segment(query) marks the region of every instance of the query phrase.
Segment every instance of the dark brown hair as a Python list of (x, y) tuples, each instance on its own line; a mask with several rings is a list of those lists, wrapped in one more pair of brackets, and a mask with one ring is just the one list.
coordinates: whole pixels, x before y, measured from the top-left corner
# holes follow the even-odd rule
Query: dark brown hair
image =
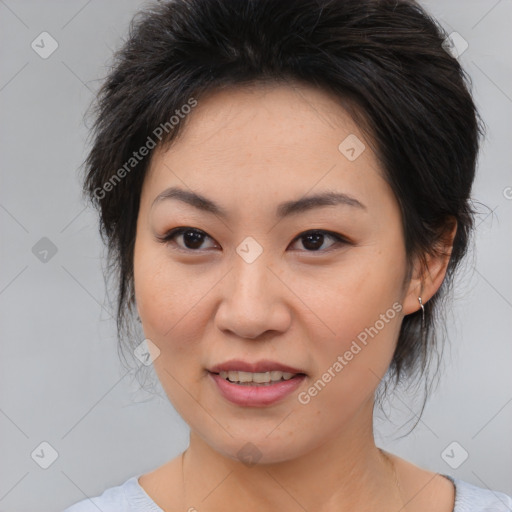
[[(97, 97), (92, 135), (92, 147), (85, 163), (84, 192), (100, 213), (100, 232), (108, 248), (108, 275), (115, 279), (119, 347), (127, 341), (131, 351), (142, 339), (133, 339), (129, 326), (134, 314), (133, 253), (141, 188), (153, 149), (143, 158), (132, 160), (138, 148), (172, 143), (186, 124), (183, 106), (221, 88), (264, 82), (310, 84), (334, 95), (366, 133), (400, 205), (409, 269), (413, 256), (425, 257), (438, 251), (439, 243), (455, 220), (458, 226), (445, 279), (437, 293), (425, 304), (426, 328), (421, 336), (421, 309), (404, 318), (388, 376), (395, 383), (423, 376), (439, 346), (433, 320), (443, 312), (442, 301), (451, 287), (454, 273), (466, 252), (474, 221), (470, 198), (480, 138), (484, 129), (468, 88), (469, 79), (457, 60), (443, 46), (447, 33), (415, 1), (407, 0), (176, 0), (153, 4), (134, 17), (127, 40), (115, 56), (113, 66)], [(173, 115), (179, 122), (169, 122)]]

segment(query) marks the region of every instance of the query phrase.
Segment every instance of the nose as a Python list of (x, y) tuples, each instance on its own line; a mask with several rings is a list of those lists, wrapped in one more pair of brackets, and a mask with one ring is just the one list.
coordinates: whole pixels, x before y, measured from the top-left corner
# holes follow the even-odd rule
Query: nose
[(234, 266), (223, 281), (221, 303), (217, 310), (215, 319), (217, 327), (224, 332), (229, 332), (241, 338), (257, 339), (267, 332), (282, 333), (289, 328), (291, 320), (291, 314), (286, 301), (287, 288), (267, 265), (265, 260), (261, 257), (249, 264), (240, 258), (235, 262)]

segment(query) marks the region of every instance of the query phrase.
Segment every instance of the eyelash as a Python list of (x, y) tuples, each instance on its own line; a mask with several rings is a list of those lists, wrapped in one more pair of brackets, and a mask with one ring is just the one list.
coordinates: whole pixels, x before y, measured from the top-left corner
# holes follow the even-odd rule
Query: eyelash
[[(352, 245), (351, 241), (339, 234), (331, 231), (318, 229), (313, 229), (301, 233), (294, 238), (292, 244), (296, 241), (309, 235), (316, 234), (324, 235), (325, 237), (333, 239), (336, 242), (327, 249), (311, 250), (304, 249), (304, 252), (313, 253), (325, 253), (330, 251), (337, 245)], [(213, 239), (203, 231), (199, 229), (190, 227), (178, 227), (169, 231), (162, 236), (157, 237), (158, 241), (167, 245), (176, 244), (175, 238), (187, 232), (194, 232), (203, 235), (207, 238)], [(178, 246), (178, 249), (186, 252), (200, 252), (205, 250), (203, 249), (195, 249), (185, 248)]]

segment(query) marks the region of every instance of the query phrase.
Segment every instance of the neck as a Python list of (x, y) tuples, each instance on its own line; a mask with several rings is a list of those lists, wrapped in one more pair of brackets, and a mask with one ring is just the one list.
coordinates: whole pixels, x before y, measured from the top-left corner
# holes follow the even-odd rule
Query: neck
[(364, 423), (356, 421), (306, 453), (281, 462), (250, 465), (224, 456), (212, 448), (192, 431), (190, 437), (190, 444), (184, 455), (183, 469), (185, 485), (184, 511), (193, 507), (209, 511), (226, 510), (226, 503), (236, 503), (238, 508), (247, 512), (276, 509), (303, 509), (321, 512), (383, 509), (385, 504), (401, 505), (393, 469), (374, 443), (371, 410), (366, 413)]

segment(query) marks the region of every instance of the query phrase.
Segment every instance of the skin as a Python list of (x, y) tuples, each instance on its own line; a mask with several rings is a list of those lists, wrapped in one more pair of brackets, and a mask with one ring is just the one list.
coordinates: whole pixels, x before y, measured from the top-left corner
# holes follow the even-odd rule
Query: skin
[[(427, 303), (443, 281), (449, 257), (429, 258), (427, 270), (415, 262), (411, 279), (406, 281), (406, 256), (399, 206), (364, 135), (335, 99), (320, 90), (304, 86), (260, 85), (213, 93), (202, 98), (187, 119), (185, 129), (169, 150), (156, 149), (142, 189), (134, 256), (135, 296), (145, 335), (161, 350), (152, 364), (172, 404), (190, 427), (190, 444), (184, 455), (184, 483), (182, 479), (181, 456), (139, 479), (140, 485), (163, 510), (284, 510), (296, 511), (400, 510), (449, 512), (454, 508), (453, 485), (446, 479), (391, 455), (401, 488), (396, 487), (392, 467), (375, 445), (372, 427), (374, 394), (392, 359), (403, 317), (419, 309), (418, 295)], [(205, 369), (233, 358), (251, 361), (270, 359), (301, 369), (308, 375), (298, 390), (276, 404), (265, 407), (244, 407), (232, 404), (221, 396)], [(361, 333), (396, 303), (402, 305), (400, 310), (324, 388), (305, 405), (296, 396), (316, 382)], [(359, 200), (366, 209), (346, 205), (324, 206), (281, 219), (275, 215), (277, 204), (326, 191), (342, 192)], [(153, 202), (159, 193), (172, 186), (203, 195), (228, 211), (226, 219), (175, 199)], [(204, 244), (198, 249), (188, 248), (182, 235), (165, 244), (157, 238), (182, 225), (205, 232)], [(337, 148), (349, 134), (355, 134), (367, 147), (355, 161), (349, 161)], [(312, 229), (327, 230), (344, 236), (351, 243), (340, 243), (326, 235), (315, 252), (301, 234)], [(246, 263), (235, 250), (248, 235), (254, 238), (264, 251), (253, 263)], [(261, 457), (255, 466), (246, 466), (236, 454), (248, 441), (258, 447)], [(453, 229), (446, 248), (448, 254), (455, 233)]]

